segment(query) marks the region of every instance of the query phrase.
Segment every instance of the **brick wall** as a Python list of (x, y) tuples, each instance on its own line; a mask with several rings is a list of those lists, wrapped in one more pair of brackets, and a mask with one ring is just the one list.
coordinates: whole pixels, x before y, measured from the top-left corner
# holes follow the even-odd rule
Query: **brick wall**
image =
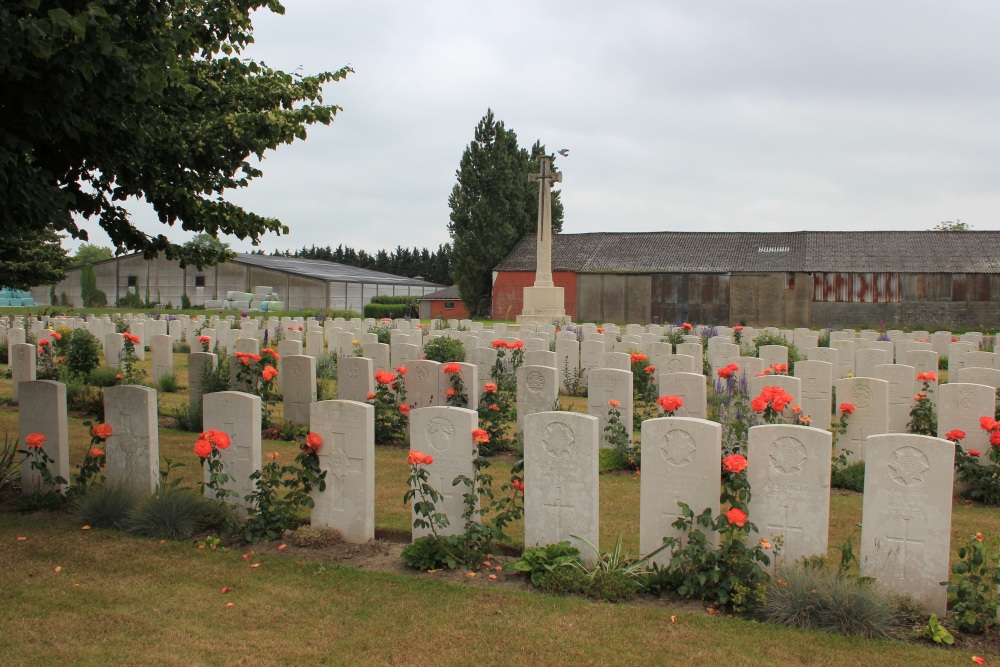
[[(430, 307), (430, 319), (441, 319), (445, 320), (452, 319), (468, 319), (468, 313), (463, 302), (458, 298), (453, 301), (435, 300), (429, 301)], [(454, 303), (453, 309), (445, 309), (445, 303)]]
[[(535, 278), (535, 272), (499, 272), (493, 286), (492, 299), (492, 318), (500, 320), (513, 320), (522, 312), (523, 302), (523, 288), (533, 286)], [(575, 319), (577, 312), (577, 274), (573, 272), (553, 272), (553, 281), (556, 286), (564, 288), (565, 308), (567, 316)]]

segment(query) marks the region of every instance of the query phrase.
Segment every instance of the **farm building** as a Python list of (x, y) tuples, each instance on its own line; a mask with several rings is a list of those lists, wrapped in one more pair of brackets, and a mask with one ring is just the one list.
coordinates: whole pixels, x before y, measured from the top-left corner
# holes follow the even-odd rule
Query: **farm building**
[[(424, 281), (321, 260), (250, 254), (239, 254), (234, 260), (215, 266), (181, 268), (178, 262), (161, 258), (146, 261), (141, 254), (132, 254), (93, 264), (98, 289), (105, 292), (109, 305), (132, 291), (145, 301), (179, 307), (184, 293), (193, 305), (204, 305), (206, 301), (222, 301), (230, 291), (251, 292), (258, 286), (270, 286), (287, 309), (344, 309), (359, 312), (376, 295), (423, 295), (439, 290), (442, 286)], [(75, 306), (83, 305), (81, 290), (82, 266), (68, 270), (66, 279), (54, 287), (56, 299)], [(50, 304), (50, 286), (33, 288), (32, 294), (39, 304)]]
[(470, 316), (459, 294), (457, 286), (450, 286), (443, 289), (427, 294), (420, 298), (418, 304), (420, 319), (440, 319), (444, 320), (455, 319), (466, 319)]
[[(696, 322), (712, 324), (744, 323), (755, 326), (808, 327), (876, 325), (883, 323), (890, 327), (995, 327), (1000, 325), (1000, 231), (940, 232), (801, 232), (749, 233), (668, 232), (561, 234), (553, 238), (552, 265), (554, 284), (565, 288), (565, 310), (576, 321), (609, 322)], [(536, 256), (534, 235), (526, 235), (494, 269), (493, 317), (510, 320), (521, 312), (522, 288), (533, 284)]]

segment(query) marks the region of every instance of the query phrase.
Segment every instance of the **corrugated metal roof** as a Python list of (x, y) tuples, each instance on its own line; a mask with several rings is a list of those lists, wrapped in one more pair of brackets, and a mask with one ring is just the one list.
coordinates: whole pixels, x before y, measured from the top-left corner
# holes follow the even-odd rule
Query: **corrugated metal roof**
[(238, 254), (234, 262), (330, 282), (384, 284), (429, 287), (441, 287), (439, 285), (425, 281), (322, 260), (316, 260), (291, 257), (249, 254)]
[[(1000, 231), (941, 232), (925, 231), (801, 232), (670, 232), (561, 234), (554, 237), (552, 267), (554, 271), (636, 273), (825, 272), (974, 273), (1000, 273)], [(534, 271), (536, 258), (535, 234), (529, 234), (494, 269), (498, 271)]]
[(431, 293), (426, 294), (418, 299), (422, 301), (429, 300), (461, 300), (461, 298), (457, 286), (449, 286)]

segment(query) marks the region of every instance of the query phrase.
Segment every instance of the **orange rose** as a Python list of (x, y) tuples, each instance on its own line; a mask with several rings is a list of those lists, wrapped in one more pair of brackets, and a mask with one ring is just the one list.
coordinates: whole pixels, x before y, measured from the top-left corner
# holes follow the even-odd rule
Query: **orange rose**
[(44, 445), (46, 439), (44, 435), (39, 433), (33, 433), (26, 436), (26, 444), (28, 448), (42, 448)]

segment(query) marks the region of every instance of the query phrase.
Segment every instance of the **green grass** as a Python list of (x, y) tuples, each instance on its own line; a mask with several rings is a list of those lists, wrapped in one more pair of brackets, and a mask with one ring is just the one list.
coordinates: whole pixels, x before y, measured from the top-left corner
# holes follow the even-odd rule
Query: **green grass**
[(305, 561), (296, 556), (241, 559), (242, 551), (197, 550), (194, 545), (136, 538), (44, 519), (7, 517), (0, 528), (0, 586), (6, 602), (0, 606), (0, 624), (9, 630), (0, 639), (0, 663), (12, 665), (84, 664), (381, 665), (618, 664), (761, 664), (968, 665), (970, 654), (892, 641), (871, 641), (673, 610), (667, 605), (613, 605), (493, 588), (483, 579), (463, 585), (438, 582), (432, 574), (411, 576), (372, 572)]

